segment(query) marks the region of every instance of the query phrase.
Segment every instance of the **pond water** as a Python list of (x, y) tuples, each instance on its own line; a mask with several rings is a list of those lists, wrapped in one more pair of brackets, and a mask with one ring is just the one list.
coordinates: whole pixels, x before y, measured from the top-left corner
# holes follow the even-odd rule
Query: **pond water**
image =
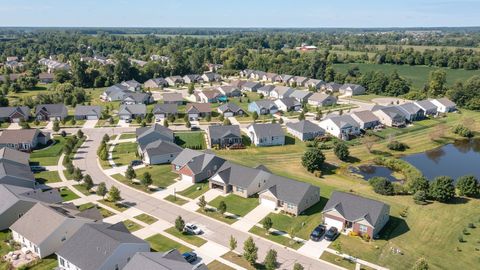
[(480, 138), (467, 140), (461, 140), (451, 144), (422, 153), (415, 154), (404, 157), (402, 159), (408, 162), (420, 170), (428, 179), (432, 179), (438, 176), (449, 176), (454, 179), (466, 175), (473, 175), (480, 179)]
[(363, 166), (355, 167), (350, 167), (349, 170), (352, 173), (360, 175), (363, 179), (368, 181), (370, 178), (375, 177), (384, 177), (390, 181), (392, 182), (399, 181), (399, 180), (392, 175), (393, 171), (388, 168), (382, 166), (372, 165), (361, 165)]

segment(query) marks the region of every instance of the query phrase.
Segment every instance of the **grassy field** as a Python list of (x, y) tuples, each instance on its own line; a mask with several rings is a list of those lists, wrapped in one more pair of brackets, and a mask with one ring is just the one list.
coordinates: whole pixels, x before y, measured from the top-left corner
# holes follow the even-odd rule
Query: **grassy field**
[[(391, 73), (395, 70), (397, 70), (398, 74), (406, 79), (411, 81), (413, 87), (419, 89), (423, 89), (423, 86), (428, 82), (429, 74), (432, 71), (439, 68), (424, 66), (393, 65), (387, 64), (356, 63), (352, 63), (350, 64), (334, 64), (334, 69), (339, 72), (346, 73), (348, 69), (356, 66), (359, 67), (360, 72), (364, 73), (370, 71), (381, 71), (387, 74)], [(447, 84), (452, 85), (458, 80), (464, 81), (469, 78), (475, 75), (478, 75), (478, 71), (474, 70), (453, 69), (441, 68), (446, 71), (447, 77)]]
[(234, 214), (238, 216), (244, 216), (260, 204), (258, 198), (253, 197), (249, 198), (245, 198), (232, 194), (225, 197), (219, 196), (208, 203), (210, 205), (216, 208), (218, 208), (220, 201), (224, 201), (227, 207), (227, 212)]
[(175, 135), (175, 140), (176, 144), (184, 148), (200, 149), (204, 149), (206, 148), (205, 141), (205, 134), (202, 132), (176, 132)]
[(147, 214), (143, 213), (143, 214), (138, 215), (134, 217), (134, 218), (143, 222), (150, 225), (158, 221), (158, 219)]
[(180, 232), (174, 227), (172, 227), (167, 229), (164, 231), (186, 242), (195, 246), (199, 247), (206, 243), (207, 242), (206, 240), (195, 235), (192, 235), (184, 232)]
[(60, 157), (62, 153), (65, 140), (65, 138), (60, 136), (55, 136), (52, 140), (54, 144), (41, 149), (35, 150), (31, 153), (30, 158), (30, 162), (33, 164), (43, 166), (50, 166), (57, 165)]
[(137, 143), (133, 143), (130, 142), (126, 143), (121, 143), (115, 146), (112, 152), (112, 158), (116, 165), (119, 166), (129, 165), (131, 161), (138, 159), (136, 155), (137, 151)]
[(49, 184), (58, 182), (62, 182), (61, 181), (60, 177), (57, 171), (43, 171), (34, 174), (36, 181), (43, 184)]
[(199, 182), (201, 183), (196, 183), (188, 188), (182, 191), (176, 193), (189, 198), (194, 199), (202, 195), (209, 190), (209, 186), (208, 182)]
[(152, 184), (159, 187), (160, 188), (165, 188), (174, 183), (176, 178), (178, 177), (178, 174), (171, 172), (172, 168), (170, 164), (165, 164), (167, 165), (154, 165), (142, 168), (136, 170), (137, 179), (142, 179), (144, 173), (148, 172), (151, 174), (153, 182)]
[(177, 249), (181, 253), (187, 252), (191, 251), (191, 249), (175, 241), (160, 234), (156, 234), (146, 239), (145, 240), (150, 243), (151, 249), (157, 252), (164, 252), (168, 251), (172, 249)]

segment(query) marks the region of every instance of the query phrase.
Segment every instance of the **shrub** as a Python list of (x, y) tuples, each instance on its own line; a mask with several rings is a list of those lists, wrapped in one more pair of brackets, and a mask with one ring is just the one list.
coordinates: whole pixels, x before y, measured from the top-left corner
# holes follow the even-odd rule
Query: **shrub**
[(338, 158), (343, 161), (346, 161), (350, 155), (348, 147), (345, 143), (341, 142), (337, 142), (334, 147), (334, 152), (337, 157)]
[(388, 142), (387, 147), (388, 149), (396, 151), (404, 151), (409, 148), (408, 147), (406, 144), (398, 141), (393, 141), (389, 143)]
[(420, 204), (425, 204), (425, 203), (427, 199), (427, 194), (426, 192), (422, 190), (417, 190), (419, 191), (416, 191), (413, 197), (415, 203)]
[(389, 196), (394, 194), (394, 188), (391, 182), (386, 179), (387, 178), (381, 177), (374, 177), (370, 179), (369, 178), (369, 183), (373, 188), (376, 193), (383, 195), (387, 195)]
[(311, 148), (306, 151), (302, 157), (302, 166), (306, 168), (309, 172), (319, 171), (321, 168), (325, 160), (325, 157), (321, 150), (317, 148)]
[(430, 197), (440, 202), (446, 202), (454, 198), (455, 196), (455, 189), (453, 181), (454, 180), (450, 177), (444, 176), (441, 176), (437, 177), (431, 182), (429, 192)]
[(475, 197), (479, 196), (480, 190), (480, 186), (478, 180), (473, 176), (463, 176), (457, 179), (456, 188), (458, 189), (459, 193), (460, 196)]
[(473, 132), (471, 130), (464, 126), (460, 124), (453, 127), (452, 132), (456, 134), (466, 138), (470, 138), (474, 136)]
[(410, 192), (414, 194), (418, 192), (419, 191), (423, 191), (427, 192), (429, 188), (429, 184), (428, 180), (424, 177), (416, 177), (412, 179), (407, 183), (407, 188)]

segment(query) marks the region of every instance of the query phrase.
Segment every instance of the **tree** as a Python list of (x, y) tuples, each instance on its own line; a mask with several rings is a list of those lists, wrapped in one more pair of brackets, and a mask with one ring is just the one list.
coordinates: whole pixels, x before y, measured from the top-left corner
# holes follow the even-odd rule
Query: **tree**
[(74, 180), (78, 182), (78, 181), (82, 180), (83, 176), (83, 175), (80, 169), (78, 167), (74, 169), (73, 176), (72, 174), (73, 180)]
[(232, 125), (231, 121), (227, 118), (225, 120), (224, 118), (223, 125), (225, 126)]
[(270, 217), (269, 218), (268, 216), (263, 219), (262, 224), (263, 228), (265, 229), (267, 234), (268, 234), (270, 229), (272, 228), (273, 224), (273, 222)]
[(348, 147), (344, 142), (337, 142), (334, 146), (334, 152), (337, 157), (338, 158), (343, 161), (346, 161), (350, 155)]
[(418, 204), (424, 204), (426, 202), (427, 198), (428, 197), (426, 192), (423, 190), (419, 190), (414, 193), (413, 198), (414, 202)]
[[(278, 123), (280, 124), (284, 124), (284, 121), (282, 117), (280, 117)], [(274, 120), (273, 118), (272, 122)]]
[(222, 215), (226, 212), (227, 208), (227, 206), (225, 202), (224, 201), (220, 201), (219, 205), (218, 206), (217, 211)]
[(298, 115), (298, 120), (301, 121), (305, 120), (305, 116), (304, 112), (301, 112), (299, 116)]
[(112, 186), (109, 191), (108, 193), (108, 197), (109, 201), (114, 202), (119, 202), (117, 201), (121, 200), (121, 195), (120, 191), (116, 186)]
[(152, 184), (153, 181), (150, 173), (149, 172), (145, 172), (143, 175), (142, 180), (141, 178), (141, 183), (145, 186), (147, 187)]
[(143, 121), (142, 120), (141, 116), (137, 116), (135, 120), (137, 123), (138, 124), (139, 124)]
[(361, 141), (362, 141), (362, 143), (365, 147), (370, 154), (371, 152), (371, 150), (376, 142), (377, 142), (377, 138), (375, 136), (369, 135), (367, 135), (363, 137)]
[(235, 250), (237, 247), (237, 240), (233, 237), (235, 236), (231, 235), (230, 238), (229, 244), (230, 248), (231, 251)]
[(255, 244), (253, 239), (250, 235), (247, 240), (244, 243), (243, 251), (244, 249), (243, 257), (252, 265), (254, 265), (255, 264), (257, 259), (258, 259), (258, 248)]
[(304, 270), (304, 267), (299, 263), (295, 263), (293, 269), (294, 270)]
[(394, 188), (391, 182), (389, 181), (384, 177), (371, 177), (368, 182), (373, 188), (376, 193), (383, 195), (393, 195), (394, 193)]
[(258, 120), (259, 116), (257, 112), (255, 110), (252, 114), (252, 117), (251, 115), (253, 122), (254, 120), (254, 122)]
[(105, 146), (104, 148), (100, 149), (99, 158), (102, 160), (107, 160), (108, 158), (108, 152)]
[(68, 163), (66, 165), (66, 170), (68, 174), (73, 174), (73, 173), (75, 169), (76, 168), (72, 165), (74, 164)]
[(52, 129), (54, 132), (58, 132), (60, 129), (60, 122), (58, 120), (54, 120)]
[(433, 97), (442, 96), (445, 94), (446, 88), (446, 81), (447, 83), (446, 77), (446, 73), (444, 70), (438, 69), (431, 72), (430, 73), (429, 78), (428, 89), (429, 95)]
[(423, 177), (416, 177), (409, 180), (411, 181), (407, 181), (407, 189), (413, 194), (414, 194), (419, 191), (421, 191), (428, 192), (429, 188), (429, 182), (426, 178), (422, 176)]
[(102, 139), (102, 141), (106, 143), (110, 141), (110, 139), (109, 135), (105, 134), (104, 135)]
[(479, 195), (480, 190), (480, 186), (478, 180), (473, 175), (469, 175), (467, 176), (463, 176), (457, 179), (456, 188), (458, 189), (459, 193), (460, 196), (475, 197)]
[(187, 120), (185, 124), (185, 125), (187, 128), (191, 128), (191, 124), (189, 120)]
[(84, 137), (84, 134), (82, 130), (80, 128), (77, 132), (77, 136), (80, 140), (81, 139)]
[(134, 179), (136, 177), (136, 173), (132, 166), (133, 165), (128, 165), (128, 166), (125, 173), (125, 177), (130, 180)]
[(268, 270), (272, 270), (276, 269), (277, 265), (277, 254), (276, 250), (272, 249), (270, 249), (267, 254), (264, 261), (265, 268)]
[(175, 227), (179, 232), (183, 232), (185, 226), (185, 222), (181, 216), (178, 216), (175, 221)]
[(205, 210), (206, 204), (207, 206), (207, 200), (206, 202), (205, 196), (202, 195), (199, 199), (198, 203), (197, 203), (199, 207), (203, 210)]
[(168, 128), (169, 127), (169, 123), (167, 119), (164, 119), (163, 124), (163, 126)]
[(430, 197), (440, 202), (446, 202), (454, 198), (455, 196), (455, 189), (454, 182), (452, 178), (447, 176), (439, 176), (434, 179), (430, 184), (429, 193)]
[(194, 93), (194, 89), (195, 89), (194, 83), (190, 83), (188, 87), (188, 94), (191, 95)]
[(92, 179), (89, 174), (86, 174), (83, 179), (83, 183), (85, 188), (88, 190), (91, 190), (89, 189), (93, 188), (94, 184), (92, 180)]
[(97, 195), (102, 197), (103, 198), (107, 194), (108, 190), (107, 190), (105, 182), (102, 182), (98, 184), (96, 192)]
[(70, 124), (73, 126), (77, 125), (76, 124), (76, 122), (75, 118), (73, 118), (70, 120)]
[(325, 159), (325, 157), (321, 150), (317, 148), (313, 148), (307, 150), (302, 157), (302, 166), (306, 168), (309, 172), (319, 171), (324, 163)]
[(211, 120), (211, 114), (207, 114), (205, 118), (205, 121), (210, 122)]
[(428, 263), (425, 258), (421, 258), (416, 261), (414, 266), (413, 266), (412, 270), (429, 270), (429, 266)]

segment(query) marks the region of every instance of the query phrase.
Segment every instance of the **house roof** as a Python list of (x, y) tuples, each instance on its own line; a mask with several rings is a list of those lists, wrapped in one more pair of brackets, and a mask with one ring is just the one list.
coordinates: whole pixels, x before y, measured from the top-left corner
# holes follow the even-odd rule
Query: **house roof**
[(156, 78), (155, 78), (148, 80), (153, 82), (157, 85), (163, 85), (167, 84), (166, 80), (164, 78), (160, 77)]
[(299, 90), (294, 90), (292, 94), (290, 94), (290, 97), (300, 100), (302, 100), (309, 97), (313, 95), (313, 93), (309, 91)]
[(207, 268), (204, 264), (200, 265), (193, 265), (187, 262), (183, 257), (177, 249), (173, 249), (164, 253), (156, 252), (139, 252), (135, 254), (123, 269), (124, 270), (137, 270), (139, 269), (146, 270), (207, 270)]
[(284, 136), (284, 132), (280, 124), (259, 124), (255, 123), (248, 126), (249, 129), (252, 128), (257, 137), (267, 137)]
[(308, 99), (309, 101), (318, 102), (322, 102), (329, 98), (332, 98), (336, 100), (337, 99), (333, 96), (323, 93), (315, 92), (317, 93), (313, 93)]
[[(217, 172), (217, 176), (221, 178), (225, 185), (226, 184), (242, 187), (246, 189), (254, 182), (259, 182), (261, 186), (260, 188), (264, 188), (267, 186), (271, 173), (262, 169), (252, 168), (240, 165), (227, 161), (221, 166)], [(211, 177), (215, 179), (215, 176)]]
[(217, 108), (217, 110), (223, 113), (227, 111), (237, 112), (242, 110), (237, 104), (228, 102), (230, 103), (227, 103), (223, 104)]
[(443, 97), (444, 98), (434, 99), (441, 104), (446, 107), (455, 107), (456, 105), (456, 104), (447, 98)]
[(222, 92), (226, 94), (232, 93), (236, 91), (241, 91), (238, 88), (238, 87), (231, 85), (221, 85), (223, 86), (219, 86), (217, 89)]
[(325, 84), (325, 82), (321, 80), (315, 79), (310, 79), (305, 83), (308, 85), (313, 85), (317, 87), (321, 85)]
[(211, 108), (209, 103), (188, 103), (186, 106), (186, 112), (189, 113), (209, 113), (211, 112)]
[(303, 201), (305, 196), (310, 193), (308, 192), (313, 189), (318, 190), (317, 194), (319, 194), (319, 188), (310, 184), (303, 182), (294, 180), (280, 176), (272, 174), (268, 181), (268, 190), (279, 200), (291, 203), (298, 205)]
[(244, 80), (234, 80), (236, 81), (232, 81), (230, 84), (230, 86), (236, 87), (238, 88), (240, 87), (245, 83), (247, 82)]
[(77, 105), (75, 109), (75, 114), (76, 116), (85, 115), (96, 115), (99, 117), (101, 116), (102, 108), (101, 106), (93, 106)]
[(222, 94), (218, 91), (219, 90), (213, 89), (211, 90), (203, 90), (199, 93), (203, 93), (204, 96), (208, 99), (212, 99), (216, 98)]
[(128, 81), (124, 81), (120, 84), (122, 84), (129, 87), (133, 87), (135, 88), (141, 86), (141, 84), (137, 81), (134, 79)]
[(380, 120), (379, 119), (372, 111), (368, 110), (363, 110), (365, 111), (360, 111), (352, 113), (352, 116), (354, 116), (364, 123), (376, 122)]
[(18, 130), (5, 130), (1, 132), (0, 137), (0, 144), (15, 143), (32, 142), (37, 134), (40, 136), (43, 134), (44, 135), (49, 133), (44, 133), (41, 131), (37, 129), (20, 129)]
[(415, 101), (415, 104), (420, 107), (424, 109), (426, 111), (437, 110), (437, 108), (431, 101), (427, 100), (422, 100), (418, 101)]
[(40, 111), (44, 111), (48, 113), (48, 115), (53, 116), (58, 116), (67, 115), (68, 111), (64, 104), (40, 104), (42, 105), (37, 105), (35, 111), (37, 115)]
[(210, 127), (209, 125), (207, 131), (211, 140), (214, 140), (232, 136), (235, 137), (241, 137), (240, 126), (236, 125), (211, 125)]
[(416, 104), (409, 102), (410, 103), (405, 103), (401, 105), (397, 106), (400, 110), (404, 111), (409, 114), (416, 114), (423, 109), (416, 105)]
[(325, 84), (326, 89), (330, 90), (335, 91), (339, 90), (342, 86), (343, 85), (334, 82), (330, 82)]
[(382, 202), (371, 199), (366, 198), (356, 195), (349, 193), (344, 192), (334, 191), (331, 196), (324, 208), (323, 212), (334, 210), (338, 211), (346, 220), (350, 221), (354, 221), (362, 219), (366, 219), (369, 223), (373, 225), (377, 222), (381, 215), (384, 207), (388, 207), (388, 205)]
[(339, 88), (342, 90), (348, 90), (357, 91), (355, 90), (362, 88), (362, 89), (364, 88), (360, 85), (356, 84), (350, 84), (348, 83), (343, 85)]
[(185, 80), (189, 79), (191, 81), (195, 81), (199, 79), (200, 77), (201, 79), (201, 75), (195, 74), (187, 74), (189, 75), (185, 75), (183, 78), (183, 80)]
[(264, 108), (267, 109), (277, 108), (277, 107), (274, 101), (270, 100), (258, 100), (251, 103), (255, 104), (260, 109)]
[(156, 104), (152, 111), (153, 114), (166, 113), (172, 114), (176, 114), (178, 111), (178, 105), (176, 104)]
[(379, 111), (383, 111), (386, 114), (392, 119), (397, 119), (401, 118), (405, 119), (404, 113), (396, 106), (390, 106), (388, 107), (384, 107), (379, 109)]
[(0, 183), (3, 178), (15, 177), (14, 178), (18, 179), (27, 180), (25, 181), (35, 182), (35, 178), (29, 166), (24, 164), (14, 162), (7, 160), (0, 160)]
[(340, 115), (336, 116), (332, 116), (327, 119), (330, 119), (337, 127), (342, 128), (350, 126), (358, 127), (359, 126), (357, 122), (349, 115)]
[(172, 102), (183, 101), (183, 97), (182, 94), (178, 93), (165, 93), (161, 96), (163, 96), (163, 100), (168, 102)]
[(142, 149), (144, 151), (151, 157), (157, 155), (173, 154), (177, 154), (183, 151), (183, 148), (172, 142), (159, 139), (161, 140), (156, 140), (149, 143), (145, 145)]
[(146, 114), (146, 105), (144, 104), (122, 104), (119, 109), (119, 114), (137, 114), (135, 115), (142, 114)]
[(29, 165), (29, 159), (30, 155), (27, 153), (22, 152), (8, 147), (2, 147), (4, 148), (0, 148), (0, 160), (7, 160), (18, 163), (26, 165)]
[(184, 149), (172, 162), (172, 164), (182, 167), (186, 166), (190, 168), (195, 175), (203, 171), (207, 167), (211, 165), (215, 165), (219, 168), (225, 161), (225, 160), (209, 152), (205, 152), (188, 149)]
[(155, 140), (161, 139), (171, 141), (175, 140), (174, 139), (174, 134), (172, 130), (164, 126), (157, 123), (156, 123), (149, 127), (145, 127), (137, 128), (136, 130), (137, 142), (140, 144), (144, 143), (148, 138), (148, 143), (149, 143)]
[(301, 120), (303, 121), (295, 122), (289, 122), (285, 125), (289, 128), (303, 134), (308, 133), (313, 133), (324, 132), (324, 130), (318, 125), (308, 120)]
[(25, 106), (17, 106), (13, 107), (0, 107), (0, 118), (6, 118), (11, 116), (14, 112), (18, 112), (27, 117), (30, 115), (30, 111), (29, 107)]
[(286, 86), (276, 86), (272, 91), (276, 92), (280, 96), (287, 97), (295, 90), (291, 88)]
[(150, 93), (132, 92), (125, 92), (125, 94), (122, 98), (122, 100), (126, 100), (128, 98), (138, 103), (142, 103), (148, 100), (151, 95)]
[(283, 97), (285, 98), (278, 99), (274, 102), (276, 103), (278, 102), (283, 104), (288, 108), (294, 107), (297, 106), (301, 106), (301, 103), (294, 98), (292, 97)]
[(44, 191), (39, 189), (34, 189), (23, 187), (8, 185), (0, 184), (0, 214), (6, 211), (12, 206), (19, 201), (40, 202), (50, 203), (54, 204), (57, 203), (61, 203), (63, 200), (59, 193), (56, 189), (48, 190)]
[(249, 81), (245, 82), (242, 86), (242, 88), (246, 88), (253, 89), (253, 88), (261, 86), (261, 84), (257, 82)]
[(57, 254), (64, 258), (77, 267), (83, 270), (93, 270), (100, 269), (103, 264), (108, 260), (121, 245), (123, 246), (131, 244), (135, 245), (134, 250), (139, 250), (138, 245), (142, 245), (144, 246), (143, 250), (149, 249), (149, 244), (145, 241), (137, 237), (130, 233), (122, 222), (113, 225), (106, 223), (86, 224), (84, 225), (66, 241), (58, 251)]
[(271, 79), (270, 80), (276, 77), (277, 76), (279, 75), (275, 73), (267, 73), (264, 75), (267, 79)]
[(263, 86), (258, 89), (257, 88), (257, 92), (265, 92), (269, 93), (276, 87), (273, 85), (265, 85)]

